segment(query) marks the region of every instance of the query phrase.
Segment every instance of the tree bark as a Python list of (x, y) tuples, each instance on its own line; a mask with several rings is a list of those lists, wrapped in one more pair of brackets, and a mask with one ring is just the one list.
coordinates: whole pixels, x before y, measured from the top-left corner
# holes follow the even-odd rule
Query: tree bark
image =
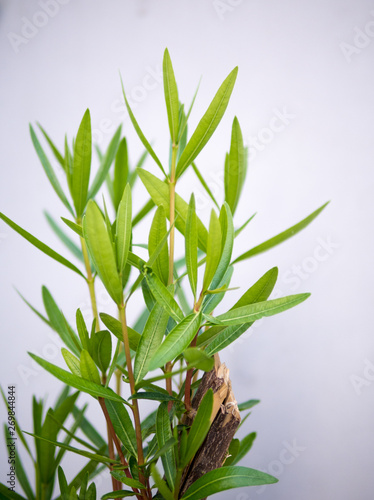
[(205, 373), (192, 401), (192, 409), (186, 416), (184, 423), (187, 425), (191, 425), (197, 410), (206, 392), (211, 388), (214, 394), (214, 401), (211, 427), (201, 447), (189, 465), (185, 470), (182, 480), (180, 492), (180, 498), (193, 482), (210, 471), (218, 468), (223, 465), (228, 453), (229, 446), (240, 423), (241, 419), (235, 398), (233, 393), (229, 376), (229, 371), (225, 365), (221, 363), (217, 353), (215, 356), (215, 365), (212, 371)]

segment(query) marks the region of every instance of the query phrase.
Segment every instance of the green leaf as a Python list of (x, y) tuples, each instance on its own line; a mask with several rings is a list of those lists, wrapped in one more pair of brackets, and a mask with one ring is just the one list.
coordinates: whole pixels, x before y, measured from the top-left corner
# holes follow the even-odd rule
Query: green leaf
[(61, 352), (63, 357), (68, 367), (73, 374), (79, 376), (77, 377), (81, 377), (80, 362), (80, 360), (69, 351), (67, 349), (63, 348), (62, 347)]
[[(98, 448), (102, 448), (106, 446), (106, 442), (98, 432), (86, 418), (83, 415), (80, 421), (79, 426), (82, 431), (87, 438)], [(73, 413), (74, 419), (81, 415), (81, 411), (75, 406), (73, 409)]]
[(132, 491), (126, 490), (118, 490), (106, 494), (101, 497), (101, 500), (105, 500), (121, 498), (127, 497), (134, 496), (137, 494)]
[(148, 268), (144, 272), (145, 278), (148, 286), (153, 295), (156, 300), (169, 314), (173, 318), (180, 323), (184, 317), (183, 313), (178, 304), (171, 293), (168, 288), (166, 288), (154, 272)]
[(263, 317), (271, 316), (277, 314), (293, 307), (305, 301), (310, 295), (309, 293), (302, 293), (262, 302), (259, 302), (245, 306), (236, 308), (216, 317), (223, 325), (236, 325), (246, 323), (257, 320)]
[(45, 172), (53, 188), (58, 196), (62, 202), (72, 215), (75, 215), (70, 204), (66, 197), (62, 188), (50, 163), (42, 148), (34, 131), (30, 124), (30, 132), (32, 141), (35, 149)]
[(43, 127), (38, 123), (37, 124), (38, 126), (48, 143), (55, 157), (61, 166), (65, 169), (65, 162), (64, 158), (47, 133)]
[(89, 336), (87, 328), (82, 314), (80, 309), (77, 309), (76, 314), (76, 322), (78, 334), (83, 348), (90, 352), (89, 340)]
[(185, 238), (185, 246), (186, 264), (188, 276), (194, 298), (196, 298), (198, 271), (197, 261), (198, 263), (198, 243), (197, 218), (195, 208), (195, 201), (194, 194), (192, 194), (190, 200), (187, 216)]
[(297, 224), (286, 230), (274, 237), (255, 247), (236, 258), (232, 263), (236, 263), (254, 256), (260, 253), (264, 252), (285, 241), (296, 234), (307, 226), (322, 212), (329, 202), (327, 202), (307, 217)]
[(100, 376), (97, 368), (93, 360), (88, 352), (83, 348), (80, 355), (80, 370), (82, 378), (92, 382), (98, 385), (101, 383)]
[(110, 167), (113, 161), (118, 148), (119, 143), (121, 134), (121, 124), (117, 129), (108, 147), (104, 157), (103, 157), (99, 168), (95, 176), (88, 194), (88, 199), (92, 199), (94, 198), (107, 177)]
[(240, 441), (240, 444), (238, 452), (235, 458), (232, 463), (232, 465), (234, 465), (238, 463), (250, 450), (256, 437), (256, 432), (252, 432)]
[(211, 283), (210, 288), (212, 290), (220, 286), (220, 284), (226, 273), (230, 264), (232, 253), (234, 241), (234, 229), (233, 220), (230, 208), (225, 202), (221, 209), (219, 220), (221, 229), (222, 239), (222, 250), (218, 265), (215, 274)]
[(121, 304), (123, 294), (121, 281), (117, 271), (116, 261), (111, 240), (108, 234), (107, 228), (100, 210), (94, 201), (90, 200), (87, 206), (86, 213), (83, 220), (83, 227), (84, 237), (96, 270), (109, 294), (116, 304)]
[(234, 214), (236, 209), (245, 180), (247, 167), (246, 152), (243, 143), (243, 138), (238, 120), (235, 116), (233, 123), (232, 130), (230, 152), (225, 163), (225, 176), (224, 180), (225, 190), (225, 200), (228, 204), (231, 210), (232, 214)]
[(163, 78), (165, 98), (170, 132), (171, 139), (173, 144), (177, 144), (178, 140), (179, 114), (179, 103), (177, 86), (171, 61), (168, 49), (165, 49), (163, 61)]
[(113, 184), (114, 206), (116, 212), (117, 212), (119, 204), (122, 198), (125, 187), (127, 182), (129, 169), (128, 158), (128, 154), (127, 143), (126, 138), (123, 138), (119, 144), (115, 159), (114, 174)]
[(117, 212), (116, 229), (116, 240), (117, 260), (119, 272), (123, 273), (127, 261), (128, 253), (130, 249), (132, 226), (132, 209), (131, 190), (129, 184), (127, 184), (125, 189)]
[(28, 354), (41, 366), (61, 381), (83, 392), (85, 392), (96, 398), (101, 397), (115, 401), (124, 402), (124, 400), (113, 391), (110, 389), (79, 377), (68, 372), (57, 366), (52, 364), (36, 355), (29, 352)]
[(209, 294), (208, 292), (204, 299), (203, 303), (203, 307), (202, 309), (204, 313), (208, 314), (212, 312), (224, 298), (226, 291), (228, 291), (229, 285), (233, 274), (234, 268), (232, 265), (230, 265), (222, 279), (218, 285), (218, 289), (223, 288), (223, 292), (216, 294)]
[(2, 213), (0, 211), (0, 218), (9, 226), (24, 238), (37, 248), (50, 257), (68, 268), (72, 270), (84, 278), (85, 278), (81, 271), (75, 266), (62, 256), (53, 250), (45, 244), (19, 226)]
[(186, 168), (191, 164), (207, 143), (219, 124), (225, 112), (234, 86), (238, 70), (237, 66), (223, 82), (212, 101), (186, 146), (182, 155), (177, 165), (176, 176), (179, 178)]
[(274, 267), (268, 271), (253, 285), (246, 291), (243, 295), (234, 305), (231, 309), (234, 309), (258, 302), (262, 302), (268, 298), (273, 290), (277, 280), (278, 274), (278, 268)]
[(249, 217), (239, 228), (235, 230), (235, 238), (242, 232), (249, 223), (256, 215), (258, 213), (255, 213)]
[[(165, 210), (165, 214), (169, 219), (170, 201), (169, 185), (162, 181), (152, 174), (142, 169), (138, 170), (139, 176), (150, 195), (154, 203), (158, 206), (163, 205)], [(175, 197), (175, 213), (178, 217), (175, 222), (176, 227), (184, 236), (186, 229), (185, 229), (188, 211), (188, 205), (176, 192)], [(198, 244), (200, 249), (206, 252), (207, 238), (207, 230), (201, 221), (197, 216)]]
[(191, 367), (193, 367), (203, 371), (208, 372), (212, 370), (214, 365), (214, 359), (206, 354), (205, 352), (198, 348), (193, 347), (185, 350), (183, 354), (184, 357)]
[(141, 489), (144, 489), (145, 487), (141, 482), (131, 478), (128, 478), (124, 472), (116, 471), (111, 471), (111, 475), (116, 479), (118, 480), (124, 484), (130, 487)]
[(192, 162), (192, 167), (194, 171), (200, 182), (204, 188), (208, 195), (219, 210), (219, 206), (215, 198), (208, 185), (203, 177), (201, 173), (194, 162)]
[(155, 205), (155, 203), (150, 198), (145, 204), (134, 217), (132, 222), (132, 226), (134, 227), (152, 210)]
[(137, 455), (136, 437), (134, 428), (128, 413), (124, 405), (115, 401), (108, 400), (104, 401), (106, 406), (115, 431), (118, 437), (127, 451), (133, 456), (137, 459), (138, 453)]
[[(170, 418), (168, 411), (168, 402), (163, 402), (159, 407), (157, 412), (156, 423), (156, 432), (157, 440), (159, 448), (162, 448), (166, 443), (168, 441), (173, 438), (171, 427)], [(161, 458), (166, 478), (170, 488), (174, 487), (176, 472), (175, 457), (174, 448), (167, 451)]]
[(203, 291), (207, 290), (215, 275), (220, 260), (222, 248), (221, 247), (222, 240), (221, 229), (220, 223), (214, 210), (212, 210), (211, 214), (209, 230), (207, 244), (207, 253), (205, 271), (203, 281)]
[(83, 117), (79, 127), (74, 146), (73, 165), (70, 181), (71, 194), (73, 199), (77, 217), (80, 218), (83, 214), (87, 201), (88, 189), (90, 173), (92, 148), (91, 125), (90, 111), (87, 109)]
[(163, 307), (158, 304), (155, 304), (148, 318), (141, 336), (139, 342), (136, 354), (134, 366), (134, 372), (135, 384), (138, 384), (148, 372), (149, 367), (152, 357), (157, 350), (161, 343), (166, 330), (169, 317), (169, 314), (165, 311)]
[(137, 399), (145, 400), (162, 401), (174, 401), (181, 402), (178, 399), (162, 392), (158, 392), (154, 391), (155, 392), (139, 392), (135, 394), (129, 398), (130, 400)]
[(155, 353), (150, 364), (150, 370), (153, 370), (165, 365), (165, 364), (178, 356), (188, 347), (200, 328), (201, 318), (201, 314), (192, 313), (175, 326)]
[(42, 296), (44, 305), (47, 315), (52, 327), (58, 334), (67, 347), (76, 355), (79, 356), (82, 347), (77, 336), (68, 323), (63, 314), (57, 305), (48, 289), (44, 285), (42, 288)]
[(81, 237), (83, 238), (83, 231), (82, 226), (79, 225), (70, 220), (63, 217), (61, 217), (61, 220), (71, 229), (77, 234)]
[(224, 462), (224, 466), (228, 466), (232, 464), (239, 450), (240, 444), (240, 440), (238, 439), (232, 439), (232, 440), (229, 447), (228, 454)]
[(211, 418), (213, 407), (213, 390), (209, 389), (204, 396), (200, 404), (187, 438), (186, 454), (181, 459), (181, 467), (183, 468), (187, 466), (190, 461), (195, 455), (204, 441), (207, 434), (210, 428), (211, 422)]
[(16, 289), (16, 291), (21, 298), (30, 309), (44, 322), (51, 328), (53, 329), (53, 327), (48, 319), (35, 308), (26, 300), (20, 292)]
[(79, 455), (90, 459), (100, 463), (107, 463), (120, 464), (117, 461), (105, 456), (94, 453), (89, 452), (72, 447), (61, 442), (53, 441), (34, 434), (24, 431), (23, 432), (31, 436), (33, 436), (38, 440), (46, 442), (54, 445), (61, 448)]
[(252, 399), (238, 405), (239, 412), (240, 411), (242, 411), (250, 409), (259, 403), (260, 403), (260, 400), (256, 400)]
[[(100, 313), (100, 317), (104, 324), (119, 340), (123, 342), (123, 338), (122, 327), (121, 322), (115, 318), (109, 315), (104, 313)], [(136, 351), (140, 342), (141, 336), (138, 332), (127, 326), (130, 348), (135, 351)]]
[[(148, 246), (149, 258), (154, 254), (160, 243), (167, 234), (166, 216), (164, 208), (161, 204), (156, 210), (149, 233)], [(168, 281), (169, 267), (169, 255), (167, 241), (166, 239), (158, 256), (154, 261), (152, 268), (163, 284), (167, 285)]]
[(156, 466), (153, 462), (151, 465), (151, 471), (152, 477), (154, 480), (157, 488), (165, 500), (174, 500), (174, 497), (172, 493), (168, 487), (166, 483), (161, 477), (161, 476), (158, 471)]
[[(25, 500), (25, 497), (22, 496), (15, 492), (11, 490), (5, 485), (1, 483), (0, 484), (0, 494), (2, 499), (7, 500)], [(173, 497), (171, 497), (171, 500), (173, 500)]]
[(101, 371), (102, 373), (106, 372), (110, 364), (112, 351), (112, 347), (111, 334), (106, 330), (94, 332), (90, 340), (90, 344), (92, 352), (92, 357), (95, 363)]
[(71, 252), (73, 255), (83, 262), (83, 256), (82, 251), (58, 225), (48, 212), (45, 211), (44, 214), (50, 226), (56, 235), (65, 245)]
[(234, 466), (230, 466), (228, 467), (222, 467), (209, 472), (200, 478), (191, 485), (183, 496), (181, 500), (199, 500), (219, 492), (234, 488), (272, 484), (273, 484), (279, 481), (272, 476), (260, 471), (244, 467)]
[(125, 92), (123, 84), (122, 79), (121, 80), (122, 89), (125, 102), (129, 115), (130, 119), (139, 138), (150, 155), (154, 160), (161, 170), (163, 174), (167, 177), (166, 173), (160, 161), (149, 142), (148, 142), (138, 124), (128, 102)]

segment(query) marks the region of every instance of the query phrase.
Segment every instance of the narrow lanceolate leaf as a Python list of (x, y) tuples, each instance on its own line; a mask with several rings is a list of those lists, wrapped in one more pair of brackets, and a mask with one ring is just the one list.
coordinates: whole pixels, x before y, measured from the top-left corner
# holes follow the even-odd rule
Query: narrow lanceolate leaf
[[(210, 355), (215, 354), (229, 345), (233, 342), (252, 326), (253, 322), (254, 321), (243, 324), (235, 325), (224, 327), (214, 327), (203, 333), (201, 337), (198, 340), (197, 345), (209, 343), (205, 351)], [(275, 285), (278, 274), (278, 268), (272, 268), (263, 275), (254, 285), (250, 287), (234, 305), (231, 309), (232, 310), (254, 303), (266, 301), (270, 295)]]
[(255, 216), (258, 213), (255, 213), (251, 215), (239, 228), (235, 230), (235, 238), (242, 232)]
[(82, 216), (87, 202), (87, 198), (89, 181), (91, 164), (92, 144), (90, 111), (87, 109), (80, 124), (74, 146), (73, 165), (72, 173), (70, 179), (70, 183), (71, 193), (78, 218)]
[(137, 122), (135, 117), (131, 109), (126, 96), (123, 84), (122, 79), (121, 80), (122, 89), (125, 102), (131, 121), (138, 136), (141, 141), (146, 149), (159, 167), (165, 176), (167, 176), (162, 164), (148, 141), (145, 137)]
[(152, 358), (149, 369), (152, 370), (165, 365), (169, 361), (175, 358), (187, 348), (197, 333), (199, 329), (201, 321), (201, 314), (193, 313), (186, 317), (178, 324), (174, 328), (165, 339)]
[(118, 207), (123, 195), (124, 190), (127, 182), (129, 169), (128, 158), (128, 154), (127, 143), (126, 138), (123, 138), (119, 144), (115, 159), (114, 171), (113, 186), (114, 205), (116, 212), (118, 209)]
[(28, 354), (41, 366), (61, 381), (81, 391), (89, 394), (94, 397), (103, 397), (115, 401), (124, 402), (124, 400), (113, 391), (102, 386), (74, 375), (59, 367), (50, 363), (34, 354), (30, 353)]
[(166, 330), (169, 317), (168, 313), (160, 304), (155, 304), (149, 316), (140, 339), (135, 359), (134, 368), (134, 372), (135, 384), (138, 384), (144, 377), (148, 371), (151, 359), (161, 343)]
[(236, 67), (228, 76), (224, 81), (216, 94), (189, 141), (186, 146), (182, 155), (178, 163), (176, 173), (178, 179), (184, 171), (194, 160), (207, 143), (219, 124), (224, 114), (228, 104), (235, 82), (237, 76), (238, 68)]
[(163, 76), (164, 90), (169, 126), (171, 139), (173, 144), (177, 144), (179, 120), (179, 107), (178, 92), (172, 64), (168, 49), (165, 49), (163, 63)]
[[(139, 176), (147, 190), (153, 201), (158, 206), (163, 205), (165, 210), (166, 215), (169, 219), (169, 211), (170, 197), (169, 186), (165, 183), (149, 172), (139, 168), (138, 172)], [(184, 236), (186, 232), (186, 223), (188, 211), (188, 205), (177, 193), (175, 196), (175, 214), (178, 216), (175, 222), (175, 226)], [(197, 218), (198, 242), (198, 247), (206, 253), (207, 237), (207, 230), (199, 218)]]
[(157, 488), (165, 500), (174, 500), (174, 496), (164, 480), (162, 479), (160, 474), (157, 469), (156, 465), (153, 462), (151, 466), (151, 471), (152, 477), (155, 482)]
[(118, 480), (124, 484), (131, 487), (141, 489), (145, 489), (145, 486), (140, 482), (134, 479), (130, 478), (128, 478), (124, 472), (115, 471), (111, 471), (111, 475), (116, 479)]
[(121, 490), (119, 491), (117, 490), (106, 494), (101, 497), (101, 500), (106, 500), (115, 499), (119, 498), (132, 497), (136, 495), (137, 494), (132, 491), (128, 490)]
[(131, 190), (129, 184), (127, 184), (125, 189), (117, 212), (116, 229), (116, 239), (117, 261), (119, 272), (123, 273), (126, 264), (131, 241), (132, 221), (132, 207)]
[(278, 479), (270, 475), (260, 471), (244, 467), (236, 466), (228, 466), (213, 470), (201, 477), (191, 485), (180, 500), (200, 500), (219, 492), (235, 488), (278, 483)]
[(76, 323), (79, 337), (83, 348), (87, 350), (88, 351), (90, 351), (89, 346), (89, 336), (87, 328), (82, 314), (79, 308), (78, 308), (76, 312)]
[(232, 463), (232, 465), (234, 465), (238, 463), (250, 450), (256, 437), (256, 432), (252, 432), (240, 441), (239, 449), (237, 454), (235, 458)]
[(92, 199), (94, 198), (107, 177), (109, 170), (114, 159), (118, 146), (121, 134), (121, 126), (119, 126), (116, 131), (108, 147), (104, 157), (101, 160), (100, 166), (95, 176), (88, 194), (88, 199)]
[(87, 351), (83, 349), (80, 356), (80, 371), (83, 378), (96, 384), (100, 385), (101, 381), (100, 380), (100, 376), (97, 368), (93, 360), (90, 355)]
[(73, 255), (83, 262), (83, 256), (82, 251), (59, 226), (53, 218), (49, 213), (45, 211), (44, 214), (50, 226), (59, 239), (64, 243), (67, 248), (71, 251)]
[(192, 167), (194, 171), (200, 182), (204, 188), (208, 195), (212, 200), (218, 209), (219, 209), (219, 206), (213, 194), (208, 185), (203, 177), (201, 173), (194, 162), (192, 162)]
[[(151, 226), (148, 241), (148, 250), (150, 259), (155, 252), (161, 242), (167, 234), (167, 228), (165, 211), (163, 206), (159, 206), (156, 211)], [(164, 285), (167, 285), (168, 281), (168, 274), (169, 270), (168, 267), (169, 257), (167, 239), (165, 239), (165, 242), (162, 247), (157, 258), (153, 261), (152, 268)]]
[(117, 435), (121, 441), (126, 450), (133, 456), (137, 459), (136, 437), (134, 428), (132, 422), (126, 409), (123, 404), (110, 400), (106, 400), (105, 403), (106, 406), (115, 431)]
[(230, 208), (225, 202), (221, 209), (219, 220), (221, 229), (222, 239), (222, 250), (218, 265), (213, 279), (209, 288), (212, 290), (220, 287), (221, 280), (223, 279), (229, 267), (231, 259), (234, 241), (234, 229), (233, 220)]
[(222, 240), (221, 229), (220, 223), (214, 210), (212, 210), (211, 214), (209, 230), (207, 244), (207, 253), (205, 271), (203, 281), (203, 291), (207, 290), (214, 276), (218, 266), (220, 259), (222, 250), (221, 245)]
[(65, 167), (65, 162), (64, 158), (47, 133), (43, 127), (38, 123), (37, 124), (38, 126), (48, 143), (55, 157), (59, 163), (64, 169)]
[(0, 213), (0, 218), (9, 226), (24, 238), (37, 248), (47, 255), (68, 268), (72, 270), (84, 278), (84, 276), (80, 270), (65, 258), (53, 250), (51, 248), (23, 229), (2, 213)]
[(79, 356), (82, 347), (79, 340), (77, 336), (68, 323), (63, 314), (57, 305), (48, 289), (43, 285), (42, 290), (43, 303), (50, 322), (52, 327), (58, 334), (68, 348), (75, 354)]
[(213, 369), (214, 363), (214, 359), (206, 354), (204, 350), (194, 347), (186, 349), (183, 353), (183, 356), (191, 367), (196, 368), (200, 370), (208, 372)]
[(301, 293), (303, 294), (292, 295), (263, 302), (260, 302), (237, 308), (218, 316), (217, 319), (224, 325), (237, 325), (257, 320), (263, 317), (271, 316), (280, 313), (297, 305), (306, 300), (311, 295), (308, 293)]
[(35, 133), (31, 125), (30, 126), (30, 131), (31, 137), (34, 147), (42, 165), (45, 172), (53, 188), (58, 196), (62, 202), (72, 215), (74, 215), (72, 208), (62, 188), (52, 167), (44, 151), (41, 146)]
[(61, 217), (61, 220), (71, 229), (75, 232), (78, 236), (83, 237), (83, 230), (81, 225), (79, 225), (72, 221), (63, 217)]
[(211, 418), (213, 407), (213, 393), (212, 389), (209, 389), (203, 398), (200, 404), (187, 438), (187, 444), (185, 454), (181, 459), (181, 467), (184, 468), (196, 454), (203, 442), (210, 428), (211, 422)]
[[(109, 315), (104, 313), (100, 313), (100, 317), (105, 326), (121, 341), (123, 342), (123, 338), (122, 327), (121, 322), (115, 318)], [(130, 348), (135, 351), (136, 351), (140, 342), (141, 336), (138, 332), (131, 328), (127, 326)]]
[(69, 351), (67, 349), (63, 348), (61, 350), (62, 356), (63, 356), (66, 363), (71, 372), (79, 377), (81, 377), (80, 364), (80, 360)]
[(198, 243), (197, 218), (195, 208), (195, 199), (192, 193), (188, 209), (186, 224), (185, 245), (186, 264), (188, 276), (194, 298), (196, 298), (198, 270)]
[(107, 228), (102, 215), (96, 203), (90, 200), (88, 204), (85, 216), (83, 220), (83, 227), (84, 237), (92, 259), (94, 266), (110, 296), (119, 305), (122, 301), (122, 284), (117, 271), (116, 261), (111, 241), (107, 231)]
[(169, 315), (177, 321), (180, 322), (184, 317), (183, 313), (178, 304), (171, 293), (160, 280), (155, 273), (151, 270), (146, 270), (144, 274), (147, 284), (155, 299), (168, 313)]
[(225, 200), (228, 204), (233, 214), (234, 214), (237, 206), (244, 183), (246, 175), (247, 165), (245, 148), (244, 147), (242, 134), (239, 123), (236, 117), (235, 117), (233, 122), (232, 129), (230, 151), (225, 164), (224, 180), (225, 188)]
[(91, 337), (90, 342), (90, 346), (93, 360), (103, 374), (108, 368), (110, 364), (112, 351), (112, 346), (111, 335), (107, 330), (103, 330), (94, 333)]
[(53, 441), (42, 437), (29, 432), (23, 431), (26, 434), (33, 436), (37, 439), (54, 445), (63, 449), (74, 453), (79, 455), (90, 459), (103, 464), (109, 463), (120, 464), (117, 461), (108, 457), (94, 453), (89, 452), (85, 450), (81, 450), (70, 446), (58, 441)]
[(260, 253), (264, 252), (285, 241), (296, 234), (307, 226), (322, 212), (329, 202), (327, 202), (307, 217), (295, 225), (274, 237), (255, 247), (236, 258), (233, 262), (234, 263), (242, 261)]
[(253, 399), (239, 404), (238, 407), (239, 411), (244, 411), (250, 409), (259, 403), (260, 403), (260, 400), (257, 400)]
[[(156, 421), (156, 432), (157, 440), (159, 448), (162, 448), (166, 443), (168, 441), (173, 438), (171, 427), (170, 418), (168, 410), (168, 402), (163, 402), (159, 407), (157, 412)], [(161, 457), (164, 470), (167, 481), (171, 490), (174, 486), (176, 473), (175, 457), (174, 448), (170, 449)]]

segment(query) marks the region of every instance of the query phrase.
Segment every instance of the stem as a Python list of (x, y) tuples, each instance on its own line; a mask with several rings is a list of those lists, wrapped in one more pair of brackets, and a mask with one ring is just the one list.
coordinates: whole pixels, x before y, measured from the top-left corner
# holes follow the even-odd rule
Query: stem
[[(121, 318), (122, 331), (125, 349), (126, 362), (128, 373), (128, 377), (130, 385), (131, 395), (133, 395), (136, 393), (134, 376), (133, 374), (131, 357), (126, 318), (125, 306), (123, 303), (119, 306), (120, 320)], [(138, 462), (139, 466), (144, 465), (144, 459), (142, 443), (141, 427), (138, 404), (137, 398), (133, 400), (132, 408), (134, 419), (136, 436), (138, 456)], [(140, 481), (145, 484), (144, 476), (140, 473)], [(144, 489), (143, 492), (144, 495)]]
[[(178, 146), (174, 144), (172, 145), (171, 174), (169, 184), (170, 199), (169, 206), (170, 210), (169, 215), (170, 226), (171, 226), (169, 238), (169, 266), (168, 285), (172, 284), (174, 280), (174, 253), (175, 231), (174, 223), (175, 219), (175, 192), (176, 180), (175, 176), (176, 162)], [(172, 395), (172, 378), (166, 378), (166, 389), (171, 397)], [(168, 362), (165, 367), (165, 372), (170, 372), (172, 368), (171, 364), (172, 363)], [(172, 405), (171, 400), (168, 404), (168, 409), (170, 412)]]

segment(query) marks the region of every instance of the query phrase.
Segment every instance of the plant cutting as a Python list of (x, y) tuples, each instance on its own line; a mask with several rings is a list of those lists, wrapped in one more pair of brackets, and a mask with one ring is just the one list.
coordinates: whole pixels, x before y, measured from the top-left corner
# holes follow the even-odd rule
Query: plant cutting
[[(33, 397), (32, 408), (34, 424), (32, 432), (22, 432), (20, 423), (12, 416), (12, 424), (27, 457), (35, 467), (35, 480), (28, 479), (18, 450), (15, 459), (15, 472), (22, 495), (5, 484), (0, 485), (0, 496), (11, 500), (96, 499), (95, 479), (99, 473), (109, 472), (108, 491), (102, 499), (133, 497), (138, 499), (201, 500), (228, 489), (275, 483), (277, 479), (263, 472), (238, 465), (251, 448), (256, 435), (252, 432), (242, 439), (235, 437), (239, 426), (244, 424), (249, 410), (259, 402), (253, 399), (237, 404), (227, 368), (220, 360), (219, 353), (249, 329), (256, 320), (283, 312), (305, 301), (310, 295), (305, 293), (270, 299), (279, 271), (272, 268), (242, 292), (229, 287), (236, 263), (255, 257), (290, 238), (314, 220), (326, 204), (292, 227), (233, 258), (235, 238), (248, 228), (253, 215), (240, 225), (235, 222), (235, 214), (244, 186), (247, 168), (247, 154), (238, 118), (233, 119), (228, 151), (224, 159), (224, 200), (216, 200), (198, 166), (200, 152), (205, 148), (225, 113), (239, 70), (233, 69), (218, 89), (194, 131), (190, 135), (188, 125), (197, 90), (188, 109), (181, 102), (169, 52), (165, 50), (163, 62), (163, 79), (167, 118), (170, 134), (168, 162), (162, 161), (144, 134), (131, 109), (122, 83), (124, 100), (132, 123), (145, 151), (134, 167), (129, 160), (128, 145), (119, 126), (104, 153), (96, 146), (98, 166), (95, 176), (91, 175), (93, 150), (90, 111), (85, 111), (74, 140), (65, 139), (63, 148), (58, 148), (42, 126), (30, 127), (31, 139), (44, 170), (65, 211), (59, 222), (46, 213), (52, 230), (71, 253), (69, 260), (2, 213), (0, 218), (30, 243), (86, 282), (93, 315), (88, 321), (78, 307), (75, 313), (75, 324), (71, 326), (53, 297), (53, 292), (42, 286), (43, 312), (21, 295), (28, 307), (59, 335), (65, 346), (61, 351), (61, 363), (54, 364), (30, 352), (34, 361), (64, 384), (61, 393), (52, 407), (47, 409), (43, 401)], [(205, 225), (197, 213), (194, 193), (185, 201), (177, 192), (187, 170), (192, 170), (212, 203), (209, 223)], [(106, 428), (105, 436), (87, 418), (87, 406), (79, 404), (79, 395), (86, 392), (101, 409)], [(87, 458), (86, 465), (73, 477), (67, 477), (61, 464), (67, 452)], [(95, 283), (101, 281), (116, 308), (115, 316), (97, 306)], [(148, 199), (139, 212), (133, 213), (132, 194), (139, 180), (148, 192)], [(136, 240), (132, 231), (151, 212), (152, 219), (146, 239)], [(141, 301), (144, 309), (136, 322), (128, 321), (128, 309)], [(152, 401), (156, 409), (146, 416), (142, 407), (143, 400)], [(237, 301), (231, 308), (224, 307), (227, 294), (235, 295)], [(56, 176), (56, 165), (64, 171), (66, 182), (64, 187)], [(146, 160), (159, 168), (159, 176), (154, 175), (146, 168)], [(176, 238), (183, 242), (183, 255), (175, 255)], [(9, 400), (4, 390), (3, 397), (9, 409)], [(4, 430), (9, 438), (9, 424)]]

